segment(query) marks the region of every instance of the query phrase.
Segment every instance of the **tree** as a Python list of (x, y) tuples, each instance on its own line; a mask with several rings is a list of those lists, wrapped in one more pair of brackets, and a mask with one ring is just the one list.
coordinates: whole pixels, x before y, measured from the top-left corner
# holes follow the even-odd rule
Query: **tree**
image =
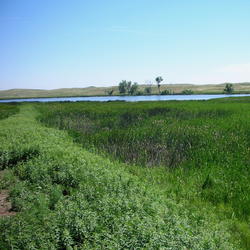
[(160, 83), (164, 80), (163, 79), (161, 76), (157, 76), (159, 77), (156, 77), (155, 81), (156, 81), (159, 93), (160, 95), (160, 85), (161, 87)]
[(128, 92), (130, 95), (135, 95), (137, 93), (138, 85), (135, 81), (131, 86)]
[(234, 90), (233, 88), (233, 84), (227, 83), (224, 89), (224, 92), (227, 94), (232, 94)]
[(125, 94), (127, 90), (127, 82), (128, 81), (124, 80), (120, 82), (118, 87), (120, 95), (121, 94)]
[(112, 89), (108, 91), (108, 95), (110, 96), (113, 95), (114, 90)]
[(131, 81), (127, 81), (127, 92), (129, 95), (131, 90), (132, 84), (132, 82)]
[(106, 89), (105, 92), (105, 94), (109, 96), (113, 95), (114, 89)]
[(120, 94), (126, 94), (126, 93), (130, 95), (135, 95), (137, 92), (138, 88), (138, 84), (135, 82), (134, 81), (133, 85), (131, 81), (122, 80), (124, 81), (120, 82), (118, 87)]

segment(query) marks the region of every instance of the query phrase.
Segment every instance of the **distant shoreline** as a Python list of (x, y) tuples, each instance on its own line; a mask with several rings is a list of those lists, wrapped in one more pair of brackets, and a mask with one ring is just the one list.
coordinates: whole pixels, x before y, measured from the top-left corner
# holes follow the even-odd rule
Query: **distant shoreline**
[(137, 95), (130, 96), (132, 95), (116, 96), (99, 96), (77, 97), (68, 97), (46, 98), (48, 97), (42, 98), (34, 98), (4, 99), (0, 100), (0, 103), (26, 103), (24, 102), (34, 103), (61, 102), (146, 102), (151, 101), (155, 102), (162, 101), (193, 101), (204, 100), (202, 101), (221, 98), (226, 98), (243, 97), (250, 96), (250, 94), (203, 94), (197, 95), (199, 94), (186, 95), (184, 94), (180, 95), (174, 94), (176, 95), (143, 95), (135, 96)]
[[(78, 98), (85, 97), (123, 97), (132, 96), (130, 95), (88, 95), (82, 96), (84, 95), (79, 96), (75, 95), (77, 96), (49, 96), (29, 97), (13, 97), (7, 98), (9, 97), (3, 98), (0, 97), (0, 100), (7, 100), (14, 99), (12, 100), (27, 99), (40, 99), (47, 98), (45, 99), (60, 98), (73, 98), (80, 97)], [(226, 93), (221, 93), (217, 92), (219, 93), (199, 93), (187, 94), (177, 93), (166, 95), (159, 95), (162, 96), (172, 96), (181, 95), (185, 96), (200, 95), (221, 95)], [(235, 92), (232, 94), (227, 96), (242, 94), (250, 94), (250, 90), (249, 92)], [(157, 94), (151, 94), (149, 95), (132, 95), (135, 96), (154, 96)]]
[[(97, 87), (75, 88), (66, 88), (49, 90), (35, 89), (20, 89), (0, 90), (0, 100), (13, 99), (22, 99), (45, 98), (54, 98), (85, 97), (97, 97), (108, 96), (108, 91), (113, 90), (113, 96), (121, 96), (118, 90), (118, 86), (113, 86), (109, 87)], [(181, 91), (187, 90), (191, 90), (194, 94), (198, 95), (203, 94), (224, 94), (224, 90), (225, 84), (208, 84), (204, 85), (184, 84), (162, 84), (161, 87), (161, 91), (169, 90), (172, 95), (184, 95)], [(250, 94), (250, 83), (233, 83), (234, 89), (233, 94)], [(158, 95), (158, 90), (156, 85), (151, 85), (152, 93), (150, 94), (145, 94), (144, 91), (146, 87), (150, 86), (150, 85), (139, 85), (140, 95)]]

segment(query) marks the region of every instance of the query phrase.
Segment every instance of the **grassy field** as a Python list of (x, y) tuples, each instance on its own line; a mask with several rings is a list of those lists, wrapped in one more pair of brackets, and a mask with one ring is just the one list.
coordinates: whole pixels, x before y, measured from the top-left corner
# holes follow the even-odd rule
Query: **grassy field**
[(0, 104), (0, 120), (17, 113), (19, 110), (19, 104), (17, 103), (12, 103), (10, 104)]
[[(114, 86), (112, 87), (98, 87), (76, 88), (69, 88), (49, 90), (29, 89), (18, 89), (4, 90), (0, 91), (0, 99), (21, 98), (51, 97), (58, 97), (81, 96), (100, 96), (107, 95), (108, 91), (114, 90), (113, 95), (119, 95), (118, 86)], [(184, 90), (188, 89), (192, 90), (196, 94), (219, 94), (223, 93), (224, 88), (226, 84), (209, 84), (205, 85), (183, 84), (163, 84), (161, 87), (161, 91), (168, 90), (174, 94), (180, 94)], [(234, 86), (235, 93), (250, 93), (250, 83), (235, 83)], [(158, 94), (158, 90), (155, 84), (152, 87), (152, 94)], [(139, 85), (139, 90), (142, 94), (147, 86), (148, 85)]]
[[(187, 199), (191, 202), (203, 201), (212, 204), (221, 212), (227, 214), (228, 218), (235, 217), (245, 224), (245, 228), (248, 228), (250, 213), (250, 188), (249, 184), (250, 176), (249, 162), (250, 158), (249, 151), (250, 142), (249, 126), (250, 112), (250, 98), (225, 99), (208, 101), (132, 103), (55, 103), (39, 105), (42, 113), (40, 120), (48, 125), (60, 128), (68, 131), (75, 141), (81, 144), (90, 151), (96, 152), (112, 159), (132, 165), (142, 166), (150, 169), (152, 176), (147, 178), (155, 179), (155, 183), (159, 184), (169, 197), (180, 200)], [(247, 237), (249, 242), (249, 230), (245, 230)], [(155, 167), (160, 168), (155, 171)]]
[(250, 98), (229, 98), (207, 101), (120, 103), (56, 103), (22, 104), (10, 110), (4, 104), (0, 106), (2, 117), (0, 124), (0, 168), (5, 172), (0, 181), (0, 189), (9, 189), (12, 203), (17, 215), (7, 218), (0, 218), (0, 246), (4, 249), (132, 249), (136, 248), (155, 249), (250, 249), (250, 188), (249, 184), (250, 176), (249, 162), (250, 158), (250, 126), (249, 122)]

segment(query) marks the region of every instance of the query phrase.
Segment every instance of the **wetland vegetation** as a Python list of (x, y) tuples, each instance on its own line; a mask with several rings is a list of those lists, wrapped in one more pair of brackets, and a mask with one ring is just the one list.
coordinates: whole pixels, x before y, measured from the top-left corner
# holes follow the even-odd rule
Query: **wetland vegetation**
[(0, 245), (5, 249), (104, 249), (136, 248), (157, 249), (250, 249), (250, 184), (250, 97), (241, 97), (204, 101), (185, 101), (129, 103), (119, 102), (98, 103), (92, 102), (66, 103), (36, 103), (15, 105), (1, 104), (0, 136), (2, 142), (0, 146), (0, 167), (4, 172), (0, 182), (0, 189), (9, 189), (11, 202), (16, 215), (9, 218), (0, 218)]

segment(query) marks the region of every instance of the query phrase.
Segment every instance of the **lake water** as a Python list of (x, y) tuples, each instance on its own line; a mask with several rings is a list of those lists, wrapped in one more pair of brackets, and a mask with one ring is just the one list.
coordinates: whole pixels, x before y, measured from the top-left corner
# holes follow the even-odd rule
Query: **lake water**
[(231, 95), (219, 94), (209, 95), (205, 94), (207, 95), (162, 95), (140, 96), (104, 96), (82, 97), (69, 97), (47, 98), (38, 98), (16, 99), (12, 99), (0, 100), (0, 103), (17, 102), (63, 102), (68, 101), (72, 102), (83, 101), (96, 101), (100, 102), (115, 101), (125, 101), (129, 102), (148, 101), (160, 101), (181, 100), (207, 100), (214, 99), (218, 98), (231, 97), (250, 96), (250, 94), (235, 94)]

